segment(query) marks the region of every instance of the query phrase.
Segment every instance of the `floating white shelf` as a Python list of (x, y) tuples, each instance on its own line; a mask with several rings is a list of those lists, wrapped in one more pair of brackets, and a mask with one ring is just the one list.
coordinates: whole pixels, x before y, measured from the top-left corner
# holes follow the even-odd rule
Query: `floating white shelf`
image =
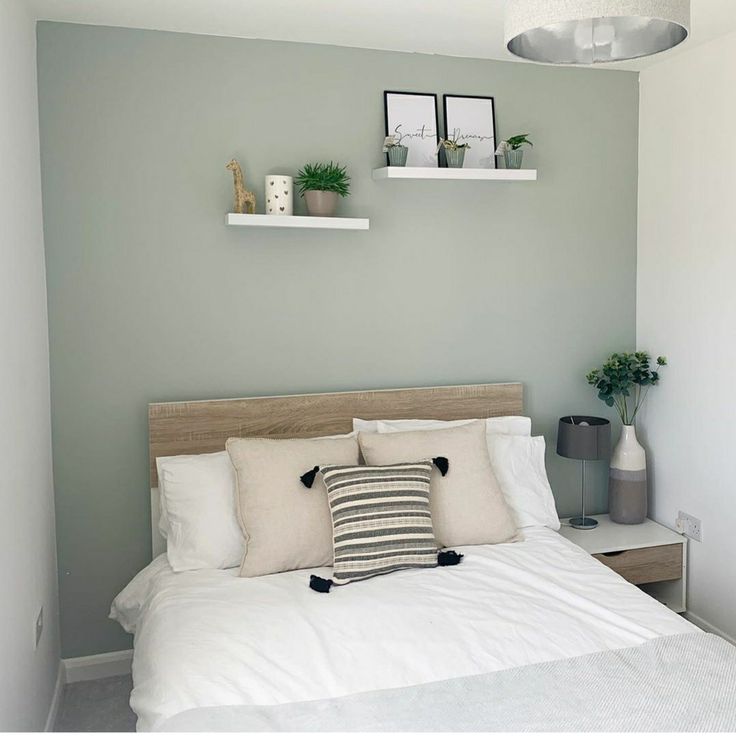
[(473, 168), (447, 168), (425, 167), (401, 167), (395, 166), (374, 169), (372, 175), (374, 180), (392, 179), (428, 179), (461, 180), (514, 181), (535, 181), (537, 177), (537, 169), (495, 169)]
[(227, 213), (227, 225), (258, 227), (287, 228), (328, 229), (369, 230), (369, 218), (361, 218), (323, 217), (301, 216), (277, 216), (271, 215)]

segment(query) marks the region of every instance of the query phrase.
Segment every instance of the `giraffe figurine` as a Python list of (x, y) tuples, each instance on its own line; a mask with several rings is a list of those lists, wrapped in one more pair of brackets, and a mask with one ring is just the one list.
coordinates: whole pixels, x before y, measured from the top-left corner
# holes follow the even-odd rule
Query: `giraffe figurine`
[(234, 212), (240, 214), (254, 214), (256, 207), (256, 199), (254, 193), (246, 190), (244, 182), (244, 176), (241, 168), (237, 160), (233, 159), (226, 165), (226, 169), (233, 171), (235, 197), (234, 206)]

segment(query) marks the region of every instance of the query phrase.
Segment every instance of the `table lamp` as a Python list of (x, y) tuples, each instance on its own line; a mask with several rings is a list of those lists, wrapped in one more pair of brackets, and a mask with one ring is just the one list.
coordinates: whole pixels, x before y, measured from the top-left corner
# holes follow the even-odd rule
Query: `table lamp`
[(563, 457), (582, 461), (582, 515), (570, 519), (569, 523), (573, 528), (587, 530), (595, 528), (598, 524), (596, 520), (585, 515), (585, 473), (586, 461), (602, 460), (608, 457), (610, 450), (610, 422), (604, 418), (588, 416), (580, 416), (573, 415), (564, 417), (559, 420), (557, 444), (557, 454)]

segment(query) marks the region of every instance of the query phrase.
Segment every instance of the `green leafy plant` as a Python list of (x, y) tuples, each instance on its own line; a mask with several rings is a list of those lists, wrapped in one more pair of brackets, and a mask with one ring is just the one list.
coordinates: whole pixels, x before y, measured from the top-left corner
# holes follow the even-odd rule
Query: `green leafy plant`
[(624, 425), (632, 425), (646, 397), (650, 387), (658, 384), (660, 379), (659, 368), (667, 365), (667, 359), (663, 356), (657, 357), (655, 369), (650, 368), (651, 357), (647, 352), (642, 351), (631, 353), (613, 353), (601, 367), (593, 370), (586, 377), (587, 382), (598, 390), (598, 398), (611, 407), (615, 407)]
[(313, 163), (307, 164), (299, 170), (296, 179), (296, 183), (299, 187), (300, 193), (303, 197), (304, 192), (312, 190), (334, 192), (345, 198), (349, 194), (350, 178), (346, 172), (346, 167), (330, 162), (329, 164), (321, 163)]
[(533, 143), (528, 138), (528, 133), (524, 134), (519, 134), (511, 137), (501, 142), (497, 148), (496, 155), (500, 155), (509, 150), (517, 150), (526, 144), (533, 147)]

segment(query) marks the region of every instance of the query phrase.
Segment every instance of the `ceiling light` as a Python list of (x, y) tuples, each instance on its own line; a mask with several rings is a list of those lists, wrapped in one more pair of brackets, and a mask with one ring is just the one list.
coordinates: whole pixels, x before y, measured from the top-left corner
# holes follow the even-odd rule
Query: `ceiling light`
[(690, 18), (690, 0), (507, 0), (505, 31), (505, 42), (509, 51), (518, 56), (533, 61), (557, 64), (588, 64), (612, 62), (652, 55), (676, 46), (688, 37)]

